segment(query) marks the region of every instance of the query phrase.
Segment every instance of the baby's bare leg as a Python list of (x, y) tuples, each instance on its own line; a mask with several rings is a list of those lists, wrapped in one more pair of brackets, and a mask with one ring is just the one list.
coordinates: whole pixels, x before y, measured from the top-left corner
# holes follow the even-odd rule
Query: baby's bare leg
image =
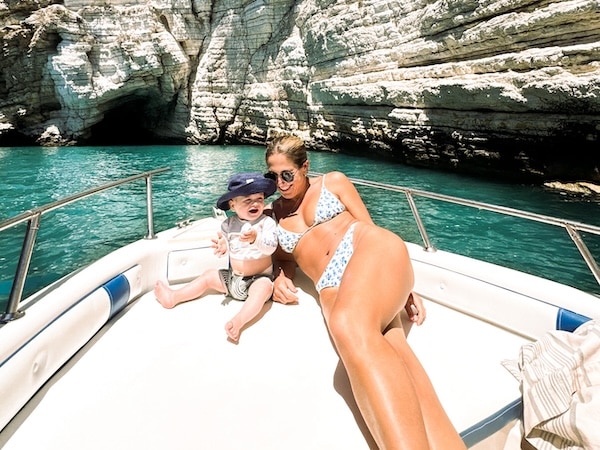
[(268, 278), (264, 277), (255, 281), (249, 288), (249, 294), (240, 311), (225, 325), (225, 329), (228, 336), (233, 342), (238, 342), (242, 328), (259, 314), (263, 306), (271, 297), (273, 290), (273, 284)]
[(213, 269), (205, 272), (194, 280), (183, 287), (179, 289), (172, 289), (162, 281), (157, 281), (155, 285), (154, 292), (157, 299), (162, 306), (166, 308), (172, 308), (180, 303), (195, 299), (204, 294), (207, 290), (212, 289), (222, 293), (226, 291), (217, 269)]

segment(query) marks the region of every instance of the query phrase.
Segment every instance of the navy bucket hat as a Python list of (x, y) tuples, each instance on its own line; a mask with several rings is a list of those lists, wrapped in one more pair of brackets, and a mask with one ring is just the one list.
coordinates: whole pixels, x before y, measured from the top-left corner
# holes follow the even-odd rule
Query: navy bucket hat
[(264, 193), (265, 197), (266, 198), (274, 194), (277, 189), (275, 181), (264, 177), (265, 176), (258, 172), (249, 172), (236, 174), (230, 177), (228, 185), (228, 192), (224, 194), (218, 199), (217, 204), (218, 208), (225, 211), (230, 209), (229, 204), (229, 200), (238, 196), (247, 196), (258, 193)]

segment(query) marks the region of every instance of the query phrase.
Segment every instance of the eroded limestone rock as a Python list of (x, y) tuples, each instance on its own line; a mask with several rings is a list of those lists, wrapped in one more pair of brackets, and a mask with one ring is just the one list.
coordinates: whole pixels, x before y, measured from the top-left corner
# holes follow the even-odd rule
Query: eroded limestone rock
[(0, 138), (17, 133), (35, 140), (68, 143), (95, 142), (100, 130), (110, 130), (109, 117), (119, 116), (154, 137), (197, 143), (238, 142), (261, 144), (275, 132), (292, 131), (304, 137), (312, 148), (374, 153), (413, 164), (511, 177), (600, 180), (600, 0), (448, 0), (426, 1), (361, 0), (357, 2), (324, 0), (177, 0), (131, 1), (126, 0), (0, 1), (0, 38), (2, 45), (0, 88)]

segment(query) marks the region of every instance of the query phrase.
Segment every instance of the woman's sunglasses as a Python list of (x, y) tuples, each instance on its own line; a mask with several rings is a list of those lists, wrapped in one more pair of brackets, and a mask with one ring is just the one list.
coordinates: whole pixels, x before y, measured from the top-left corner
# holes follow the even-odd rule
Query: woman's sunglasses
[(279, 176), (283, 181), (287, 183), (291, 182), (294, 178), (297, 171), (287, 170), (283, 170), (280, 174), (270, 171), (264, 174), (265, 177), (274, 180), (276, 183)]

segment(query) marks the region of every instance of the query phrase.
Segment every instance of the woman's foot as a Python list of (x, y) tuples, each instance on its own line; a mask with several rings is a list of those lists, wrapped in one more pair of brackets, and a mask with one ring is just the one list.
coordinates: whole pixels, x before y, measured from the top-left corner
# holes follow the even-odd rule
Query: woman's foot
[(175, 294), (173, 290), (168, 287), (165, 283), (159, 280), (155, 283), (154, 292), (155, 296), (159, 303), (164, 307), (169, 309), (173, 308), (176, 304), (175, 299)]

